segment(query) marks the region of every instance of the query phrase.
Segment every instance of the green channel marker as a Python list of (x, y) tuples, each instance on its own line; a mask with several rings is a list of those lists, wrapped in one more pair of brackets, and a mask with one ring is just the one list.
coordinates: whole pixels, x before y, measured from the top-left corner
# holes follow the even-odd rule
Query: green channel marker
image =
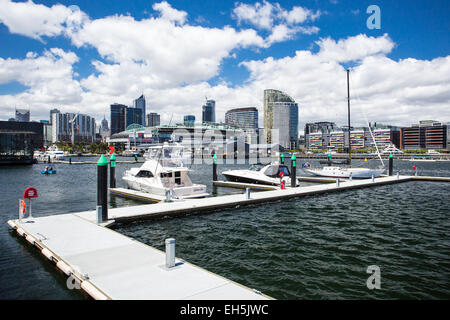
[(291, 160), (293, 163), (292, 162), (294, 168), (295, 166), (296, 168), (296, 158), (294, 153), (291, 158)]
[(102, 154), (97, 163), (97, 166), (106, 166), (108, 163), (105, 156), (103, 155), (105, 154)]
[(114, 154), (112, 154), (110, 158), (110, 163), (111, 167), (116, 167), (116, 158)]
[(280, 157), (281, 157), (281, 163), (284, 164), (284, 154), (282, 153)]
[(214, 160), (213, 161), (214, 164), (217, 164), (217, 156), (214, 152), (213, 157)]
[(392, 158), (394, 156), (391, 154), (390, 153), (389, 158)]

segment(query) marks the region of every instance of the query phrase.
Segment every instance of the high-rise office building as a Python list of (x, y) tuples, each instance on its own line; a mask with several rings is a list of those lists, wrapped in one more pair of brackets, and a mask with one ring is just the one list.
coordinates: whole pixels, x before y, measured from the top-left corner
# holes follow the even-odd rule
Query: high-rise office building
[(143, 122), (142, 117), (143, 119), (142, 110), (143, 109), (126, 107), (125, 110), (125, 118), (126, 120), (125, 129), (129, 126), (133, 124), (142, 125)]
[(215, 122), (215, 101), (213, 100), (206, 100), (205, 106), (204, 104), (202, 107), (202, 122)]
[(142, 94), (138, 99), (134, 100), (133, 106), (137, 109), (140, 109), (141, 111), (142, 116), (140, 124), (144, 126), (147, 124), (145, 123), (146, 117), (146, 101), (144, 95)]
[(160, 124), (160, 115), (156, 113), (150, 113), (146, 116), (148, 117), (147, 122), (148, 122), (148, 126), (151, 127), (159, 126)]
[(195, 123), (195, 116), (193, 115), (188, 115), (184, 116), (184, 122), (183, 120), (184, 126), (189, 127), (193, 127)]
[(225, 117), (225, 122), (226, 124), (236, 128), (247, 129), (258, 129), (258, 112), (257, 108), (253, 107), (247, 108), (239, 108), (230, 110), (226, 112)]
[(111, 117), (110, 121), (111, 127), (111, 135), (112, 135), (119, 132), (125, 131), (126, 127), (126, 110), (127, 106), (120, 104), (115, 103), (110, 106)]
[(50, 119), (49, 119), (51, 124), (52, 120), (53, 116), (52, 118), (53, 113), (57, 113), (61, 112), (57, 109), (55, 108), (51, 110), (50, 111)]
[[(297, 148), (298, 132), (298, 104), (288, 95), (278, 90), (270, 89), (266, 89), (264, 92), (264, 129), (267, 143), (272, 143), (271, 129), (276, 129), (280, 130), (280, 144), (282, 135), (286, 143), (286, 129), (282, 128), (288, 123), (290, 140), (289, 146), (282, 146), (290, 148), (293, 143)], [(277, 104), (277, 110), (283, 114), (276, 115), (276, 111), (274, 109), (274, 104)], [(275, 115), (277, 119), (277, 122), (275, 126), (274, 119)]]
[(30, 110), (22, 109), (16, 109), (15, 112), (15, 121), (20, 122), (30, 122)]
[[(75, 142), (81, 141), (90, 143), (94, 142), (95, 137), (96, 125), (95, 118), (89, 116), (84, 114), (67, 113), (54, 112), (52, 115), (51, 134), (51, 138), (53, 143), (60, 141), (72, 142), (72, 127), (73, 129)], [(74, 117), (76, 119), (73, 121)]]

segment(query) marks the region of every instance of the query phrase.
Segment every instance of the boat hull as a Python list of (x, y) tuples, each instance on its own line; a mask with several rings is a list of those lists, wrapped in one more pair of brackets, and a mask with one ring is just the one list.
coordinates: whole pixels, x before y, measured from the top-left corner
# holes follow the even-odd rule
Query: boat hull
[(340, 169), (332, 170), (310, 169), (303, 169), (304, 171), (314, 175), (323, 177), (342, 178), (350, 178), (351, 174), (352, 178), (361, 179), (371, 178), (372, 176), (379, 177), (386, 170), (382, 169), (370, 169), (356, 168), (354, 169)]

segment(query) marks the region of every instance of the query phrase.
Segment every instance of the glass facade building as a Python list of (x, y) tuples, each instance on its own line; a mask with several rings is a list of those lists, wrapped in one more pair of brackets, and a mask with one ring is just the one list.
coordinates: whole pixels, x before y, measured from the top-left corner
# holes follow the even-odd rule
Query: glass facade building
[(207, 100), (205, 105), (202, 106), (202, 122), (215, 122), (215, 101), (213, 100)]
[(184, 116), (184, 122), (183, 120), (184, 126), (189, 127), (193, 127), (195, 123), (195, 116), (193, 115), (188, 115)]
[(30, 111), (25, 109), (16, 109), (15, 112), (15, 121), (20, 122), (29, 122), (30, 120)]
[(146, 126), (145, 119), (146, 121), (146, 101), (144, 95), (141, 95), (138, 99), (134, 100), (134, 101), (133, 105), (135, 109), (140, 109), (141, 111), (142, 118), (139, 120), (142, 121), (136, 124), (141, 124), (142, 126)]
[[(288, 148), (297, 147), (298, 139), (298, 104), (289, 96), (281, 91), (272, 89), (266, 89), (264, 92), (264, 125), (266, 141), (270, 144), (272, 143), (271, 129), (276, 129), (280, 130), (280, 143), (283, 147)], [(288, 145), (284, 145), (281, 142), (281, 136), (283, 136), (286, 141), (286, 124), (289, 124), (288, 128), (290, 140)], [(281, 112), (277, 116), (276, 112)], [(277, 121), (275, 122), (275, 116)]]
[(159, 126), (160, 124), (160, 115), (157, 113), (150, 113), (146, 116), (148, 117), (147, 123), (148, 121), (148, 126), (151, 127)]
[(110, 121), (111, 131), (111, 135), (117, 133), (124, 131), (125, 131), (126, 127), (125, 111), (127, 107), (127, 106), (120, 104), (115, 103), (110, 106), (110, 114), (111, 118)]
[(142, 115), (143, 110), (138, 108), (132, 108), (126, 107), (125, 110), (125, 115), (126, 121), (125, 128), (133, 124), (137, 124), (142, 125), (143, 121), (143, 113)]
[(230, 126), (237, 128), (248, 129), (258, 129), (258, 112), (257, 108), (250, 107), (248, 108), (239, 108), (230, 110), (226, 112), (225, 117), (225, 123)]

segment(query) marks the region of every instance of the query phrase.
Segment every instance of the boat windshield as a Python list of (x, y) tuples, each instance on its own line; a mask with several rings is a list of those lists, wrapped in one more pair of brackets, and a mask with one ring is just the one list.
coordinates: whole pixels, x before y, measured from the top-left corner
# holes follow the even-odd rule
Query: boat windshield
[(185, 166), (185, 160), (187, 159), (187, 155), (185, 152), (183, 147), (177, 146), (164, 146), (158, 147), (149, 148), (146, 155), (146, 159), (151, 159), (159, 161), (163, 167), (181, 167)]
[(256, 164), (252, 165), (249, 169), (251, 171), (260, 171), (263, 167), (264, 169), (264, 165), (260, 164)]

